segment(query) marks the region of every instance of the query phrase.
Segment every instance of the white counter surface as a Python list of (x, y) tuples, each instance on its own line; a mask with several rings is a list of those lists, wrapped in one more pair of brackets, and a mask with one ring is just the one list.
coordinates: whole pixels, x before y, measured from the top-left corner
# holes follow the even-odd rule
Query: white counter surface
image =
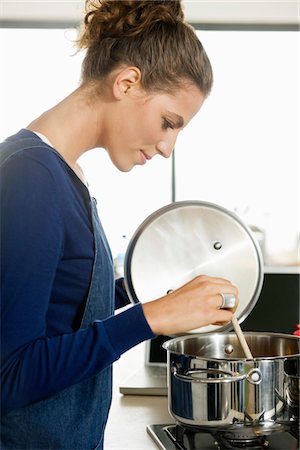
[(113, 399), (105, 435), (104, 450), (157, 450), (158, 448), (154, 442), (147, 433), (146, 428), (147, 424), (173, 423), (174, 421), (168, 412), (167, 401), (167, 397), (153, 396), (141, 396), (123, 395), (119, 393), (119, 386), (127, 377), (131, 375), (144, 364), (144, 343), (132, 349), (121, 357), (114, 365), (114, 372)]

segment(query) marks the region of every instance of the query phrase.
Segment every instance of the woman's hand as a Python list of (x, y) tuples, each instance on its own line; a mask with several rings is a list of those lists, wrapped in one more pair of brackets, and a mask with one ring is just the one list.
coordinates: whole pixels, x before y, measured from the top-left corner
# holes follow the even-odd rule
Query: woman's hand
[[(230, 281), (221, 278), (202, 275), (193, 279), (178, 289), (159, 299), (142, 304), (145, 316), (153, 332), (158, 335), (168, 335), (184, 333), (193, 329), (198, 328), (212, 324), (216, 325), (225, 324), (231, 320), (238, 303), (238, 290)], [(219, 294), (233, 294), (236, 299), (235, 307), (231, 310), (220, 309), (222, 302), (222, 296)]]

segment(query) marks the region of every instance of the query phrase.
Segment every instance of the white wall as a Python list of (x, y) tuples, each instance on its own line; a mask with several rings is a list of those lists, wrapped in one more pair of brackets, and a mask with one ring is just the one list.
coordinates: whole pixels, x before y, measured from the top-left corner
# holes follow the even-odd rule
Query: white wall
[[(250, 43), (242, 43), (236, 32), (225, 32), (227, 38), (222, 37), (224, 32), (202, 31), (200, 37), (212, 61), (215, 75), (215, 83), (213, 91), (200, 114), (181, 135), (176, 146), (177, 190), (177, 200), (196, 198), (221, 204), (228, 208), (237, 210), (244, 220), (267, 230), (271, 259), (267, 264), (278, 265), (299, 265), (299, 253), (296, 248), (300, 238), (299, 126), (299, 56), (299, 33), (291, 32), (296, 37), (290, 42), (284, 39), (290, 32), (239, 32), (245, 36), (251, 34)], [(0, 30), (0, 94), (0, 140), (27, 124), (35, 117), (69, 93), (78, 83), (82, 54), (73, 55), (71, 30), (12, 29)], [(171, 201), (171, 172), (170, 161), (159, 159), (141, 171), (137, 170), (125, 176), (110, 168), (105, 153), (95, 150), (81, 162), (103, 211), (101, 215), (113, 247), (117, 249), (121, 235), (129, 236), (144, 218), (156, 209)], [(261, 34), (264, 39), (260, 41), (258, 50), (253, 44), (254, 34)], [(229, 158), (234, 171), (228, 174)], [(209, 166), (214, 169), (211, 175), (208, 170)], [(273, 41), (274, 33), (279, 39)], [(225, 40), (232, 39), (231, 45)], [(282, 55), (277, 61), (276, 54)], [(215, 33), (216, 40), (211, 39)], [(202, 164), (206, 169), (201, 171)]]
[[(277, 0), (266, 1), (258, 0), (244, 0), (232, 1), (226, 0), (216, 1), (212, 0), (208, 1), (198, 0), (183, 0), (186, 17), (190, 22), (207, 24), (214, 23), (232, 23), (277, 24), (295, 24), (299, 23), (299, 0), (294, 0), (279, 1)], [(71, 1), (41, 0), (1, 0), (0, 5), (0, 20), (11, 21), (21, 20), (26, 21), (70, 21), (77, 22), (81, 20), (84, 9), (84, 0)]]

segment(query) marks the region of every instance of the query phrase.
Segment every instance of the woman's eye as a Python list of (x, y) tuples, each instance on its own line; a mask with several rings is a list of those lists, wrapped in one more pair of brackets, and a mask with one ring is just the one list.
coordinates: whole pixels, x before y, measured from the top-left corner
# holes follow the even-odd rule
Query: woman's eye
[(165, 118), (163, 118), (163, 129), (165, 129), (165, 130), (169, 128), (174, 129), (174, 125), (168, 120)]

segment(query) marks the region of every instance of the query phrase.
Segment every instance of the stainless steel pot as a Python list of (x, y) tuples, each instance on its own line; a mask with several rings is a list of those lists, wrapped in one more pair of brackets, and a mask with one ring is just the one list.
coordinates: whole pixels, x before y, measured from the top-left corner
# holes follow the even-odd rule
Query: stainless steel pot
[[(169, 340), (164, 346), (168, 354), (168, 391), (170, 413), (178, 422), (203, 428), (225, 430), (239, 437), (246, 438), (294, 427), (299, 418), (299, 370), (300, 340), (295, 336), (266, 333), (244, 333), (254, 359), (245, 359), (236, 334), (227, 332), (233, 327), (230, 323), (223, 326), (212, 325), (192, 330), (185, 336)], [(239, 288), (239, 303), (235, 316), (241, 324), (254, 307), (259, 297), (263, 281), (263, 262), (260, 248), (250, 229), (233, 213), (218, 205), (199, 201), (186, 201), (172, 203), (151, 214), (134, 233), (127, 250), (125, 260), (125, 281), (128, 294), (133, 302), (146, 302), (166, 294), (171, 289), (175, 289), (200, 274), (223, 277), (232, 281)]]
[(232, 333), (227, 334), (189, 335), (168, 340), (164, 345), (168, 355), (168, 388), (169, 410), (171, 414), (178, 422), (203, 428), (216, 428), (220, 430), (239, 430), (244, 434), (247, 429), (252, 433), (270, 434), (275, 431), (294, 427), (299, 418), (299, 395), (300, 339), (294, 336), (272, 333), (244, 333), (253, 355), (254, 360), (246, 360), (236, 335)]

